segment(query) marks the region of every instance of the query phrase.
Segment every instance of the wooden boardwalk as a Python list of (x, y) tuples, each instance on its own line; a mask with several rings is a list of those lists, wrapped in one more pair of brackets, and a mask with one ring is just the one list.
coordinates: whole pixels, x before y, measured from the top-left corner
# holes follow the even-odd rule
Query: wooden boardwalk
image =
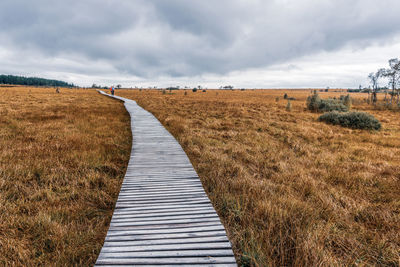
[(130, 114), (133, 139), (132, 151), (127, 171), (120, 192), (103, 248), (96, 262), (96, 266), (117, 266), (121, 265), (142, 266), (237, 266), (230, 244), (220, 220), (204, 190), (198, 176), (182, 148), (172, 135), (168, 132), (154, 116), (137, 105), (135, 101), (116, 96), (114, 98), (124, 101), (126, 108)]

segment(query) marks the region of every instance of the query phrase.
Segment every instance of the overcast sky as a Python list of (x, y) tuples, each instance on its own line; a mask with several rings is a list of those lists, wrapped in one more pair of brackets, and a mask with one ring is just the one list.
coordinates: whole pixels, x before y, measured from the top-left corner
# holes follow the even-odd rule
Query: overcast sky
[(73, 0), (65, 1), (43, 0), (0, 0), (0, 73), (55, 78), (86, 86), (93, 83), (105, 85), (120, 84), (127, 86), (144, 86), (201, 85), (209, 87), (231, 84), (236, 87), (259, 88), (294, 87), (356, 87), (360, 84), (367, 85), (367, 74), (387, 65), (387, 59), (400, 56), (400, 0), (146, 0)]

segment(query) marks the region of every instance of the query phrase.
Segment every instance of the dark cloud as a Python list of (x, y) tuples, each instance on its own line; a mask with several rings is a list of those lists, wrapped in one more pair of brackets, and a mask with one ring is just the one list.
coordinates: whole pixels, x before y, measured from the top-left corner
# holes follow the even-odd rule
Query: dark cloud
[[(325, 0), (321, 1), (303, 0), (220, 0), (216, 1), (206, 0), (79, 0), (63, 1), (39, 0), (1, 0), (0, 5), (0, 48), (16, 55), (23, 54), (25, 58), (33, 55), (45, 58), (73, 58), (74, 62), (88, 63), (105, 62), (119, 73), (147, 78), (166, 76), (179, 77), (206, 74), (222, 74), (250, 68), (265, 67), (319, 51), (333, 51), (351, 43), (355, 48), (363, 47), (376, 40), (385, 40), (399, 33), (400, 27), (398, 16), (400, 0)], [(58, 66), (60, 72), (64, 71), (62, 66)], [(73, 71), (73, 66), (68, 66), (69, 71)], [(75, 72), (82, 71), (80, 66)]]

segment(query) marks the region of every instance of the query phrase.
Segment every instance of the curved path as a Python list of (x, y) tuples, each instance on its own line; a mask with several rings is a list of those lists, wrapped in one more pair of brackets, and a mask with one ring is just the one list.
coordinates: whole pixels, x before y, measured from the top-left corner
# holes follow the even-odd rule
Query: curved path
[[(177, 141), (161, 124), (154, 116), (137, 105), (135, 101), (116, 96), (112, 97), (124, 101), (126, 109), (130, 114), (133, 139), (133, 144), (129, 163), (104, 244), (95, 266), (113, 265), (156, 266), (237, 266), (230, 244), (219, 218), (205, 192), (198, 176), (185, 153)], [(103, 94), (109, 96), (103, 92), (98, 91)]]

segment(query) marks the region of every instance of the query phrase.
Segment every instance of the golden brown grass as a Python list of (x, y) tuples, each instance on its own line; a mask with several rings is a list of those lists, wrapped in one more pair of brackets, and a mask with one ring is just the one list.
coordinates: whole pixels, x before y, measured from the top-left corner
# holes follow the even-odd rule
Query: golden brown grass
[[(239, 263), (245, 266), (262, 266), (375, 265), (398, 266), (400, 246), (400, 114), (390, 111), (373, 110), (364, 103), (365, 94), (351, 94), (355, 98), (354, 109), (370, 111), (382, 122), (383, 129), (379, 132), (360, 131), (325, 124), (317, 121), (318, 115), (305, 111), (305, 102), (310, 90), (290, 91), (275, 90), (255, 91), (211, 91), (194, 93), (190, 91), (185, 96), (183, 91), (164, 94), (160, 91), (119, 90), (116, 94), (133, 99), (157, 116), (179, 141), (190, 158), (226, 227)], [(291, 113), (285, 110), (287, 102), (283, 100), (284, 91), (294, 98)], [(322, 98), (329, 96), (340, 96), (339, 92), (320, 93)]]
[(61, 89), (61, 94), (56, 94), (54, 89), (46, 89), (15, 87), (0, 87), (0, 266), (29, 266), (72, 265), (89, 266), (94, 264), (103, 242), (129, 157), (131, 145), (130, 120), (123, 104), (100, 95), (96, 91)]

